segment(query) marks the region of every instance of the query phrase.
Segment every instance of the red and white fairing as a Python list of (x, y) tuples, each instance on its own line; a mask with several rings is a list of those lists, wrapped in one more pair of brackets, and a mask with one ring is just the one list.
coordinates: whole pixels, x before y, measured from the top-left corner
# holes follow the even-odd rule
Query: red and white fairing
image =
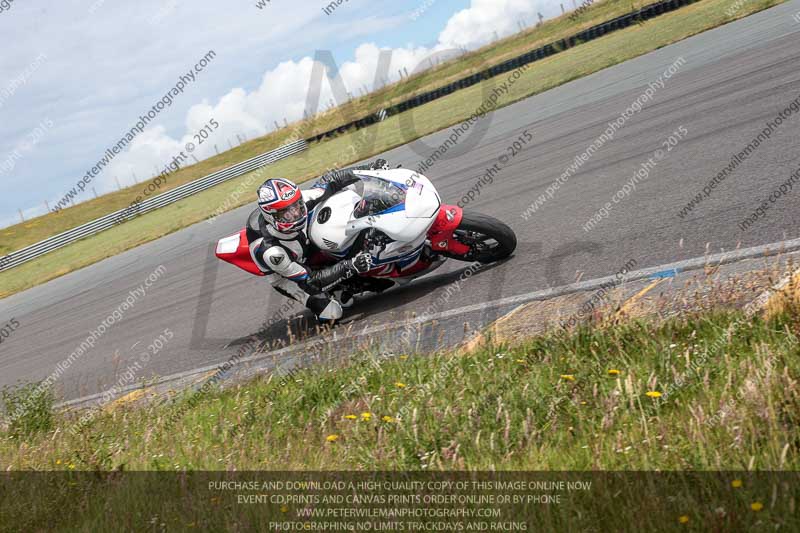
[[(418, 260), (426, 242), (436, 252), (452, 255), (465, 255), (471, 249), (453, 238), (453, 233), (460, 224), (463, 213), (461, 207), (442, 204), (439, 194), (428, 178), (414, 171), (406, 169), (355, 171), (361, 180), (334, 195), (309, 214), (308, 235), (313, 244), (334, 262), (348, 255), (358, 235), (364, 230), (376, 228), (393, 240), (380, 250), (372, 250), (375, 268), (366, 275), (374, 277), (400, 277), (418, 274), (429, 266)], [(246, 233), (243, 229), (240, 233), (221, 239), (218, 243), (216, 253), (217, 257), (255, 275), (264, 275), (252, 259)]]
[(219, 240), (216, 249), (216, 256), (220, 259), (236, 266), (254, 275), (261, 276), (265, 275), (253, 260), (247, 236), (247, 231), (244, 229), (238, 233)]
[[(394, 276), (407, 274), (412, 272), (432, 231), (435, 239), (450, 226), (454, 230), (460, 221), (461, 209), (454, 206), (445, 206), (444, 210), (438, 193), (428, 178), (416, 172), (406, 169), (355, 171), (362, 181), (336, 194), (315, 209), (310, 218), (309, 239), (323, 252), (335, 258), (346, 257), (361, 231), (375, 228), (393, 240), (381, 249), (372, 249), (374, 269), (370, 274), (374, 276), (390, 275)], [(447, 238), (436, 241), (440, 251), (446, 251), (450, 243)], [(440, 221), (439, 214), (445, 213)]]

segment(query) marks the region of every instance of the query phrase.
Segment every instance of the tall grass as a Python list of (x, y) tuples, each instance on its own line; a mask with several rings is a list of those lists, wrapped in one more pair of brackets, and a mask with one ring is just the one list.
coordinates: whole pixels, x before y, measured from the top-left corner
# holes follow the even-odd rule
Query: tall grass
[[(704, 313), (659, 323), (643, 321), (543, 335), (513, 347), (489, 343), (470, 353), (458, 351), (377, 359), (362, 353), (336, 367), (302, 370), (285, 379), (269, 376), (197, 397), (190, 392), (172, 402), (121, 406), (78, 424), (79, 413), (57, 413), (51, 425), (22, 433), (11, 428), (0, 434), (0, 467), (13, 473), (0, 476), (0, 530), (29, 531), (56, 528), (74, 530), (246, 530), (266, 527), (264, 520), (296, 518), (297, 505), (240, 505), (236, 496), (247, 491), (211, 491), (208, 480), (288, 479), (286, 474), (257, 474), (252, 471), (329, 470), (328, 480), (350, 479), (340, 471), (442, 472), (447, 471), (570, 471), (574, 474), (540, 475), (537, 479), (578, 479), (593, 482), (591, 491), (567, 494), (566, 505), (516, 507), (505, 512), (536, 526), (535, 530), (582, 531), (634, 530), (671, 531), (678, 527), (720, 531), (797, 528), (793, 509), (797, 499), (800, 434), (800, 361), (798, 345), (800, 314), (791, 306), (767, 319), (744, 320), (739, 312)], [(682, 471), (671, 474), (643, 473), (637, 471)], [(151, 475), (119, 471), (150, 470)], [(46, 470), (48, 475), (19, 470)]]
[(28, 439), (38, 434), (52, 430), (54, 425), (54, 408), (55, 400), (52, 391), (48, 388), (41, 390), (35, 384), (24, 384), (16, 387), (6, 386), (0, 391), (0, 399), (8, 419), (7, 436), (15, 440)]
[(16, 469), (133, 469), (137, 470), (348, 469), (474, 469), (573, 470), (598, 469), (650, 470), (797, 469), (800, 413), (798, 313), (792, 309), (766, 321), (756, 318), (727, 333), (740, 315), (733, 313), (703, 314), (660, 324), (639, 321), (596, 330), (585, 326), (569, 334), (551, 333), (514, 347), (487, 345), (471, 353), (449, 352), (377, 360), (365, 355), (338, 368), (304, 370), (285, 380), (271, 376), (199, 397), (102, 412), (72, 433), (77, 415), (61, 414), (47, 431), (5, 434), (0, 441), (0, 464)]

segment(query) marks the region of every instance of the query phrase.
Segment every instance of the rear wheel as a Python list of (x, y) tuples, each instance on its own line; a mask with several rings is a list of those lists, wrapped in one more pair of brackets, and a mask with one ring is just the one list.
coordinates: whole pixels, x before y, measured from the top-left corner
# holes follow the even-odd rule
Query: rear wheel
[(509, 257), (515, 250), (517, 241), (514, 231), (507, 225), (495, 218), (477, 213), (464, 212), (461, 222), (454, 232), (455, 239), (471, 248), (467, 255), (458, 257), (458, 259), (488, 263), (498, 261)]

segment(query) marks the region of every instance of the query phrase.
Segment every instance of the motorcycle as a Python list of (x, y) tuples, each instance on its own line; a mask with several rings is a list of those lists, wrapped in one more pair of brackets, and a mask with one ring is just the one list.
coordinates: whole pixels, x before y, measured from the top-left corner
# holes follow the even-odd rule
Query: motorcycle
[[(358, 182), (335, 194), (309, 212), (308, 237), (319, 251), (310, 260), (310, 266), (322, 266), (353, 257), (360, 252), (367, 251), (372, 256), (373, 270), (346, 280), (334, 289), (348, 291), (354, 295), (366, 292), (379, 292), (397, 284), (402, 284), (433, 271), (448, 258), (467, 262), (492, 263), (509, 257), (515, 251), (517, 240), (512, 229), (500, 221), (489, 216), (468, 212), (457, 206), (442, 204), (439, 194), (428, 178), (412, 170), (399, 168), (386, 170), (357, 170)], [(251, 234), (246, 229), (218, 241), (216, 252), (218, 258), (257, 276), (264, 276), (251, 254)]]

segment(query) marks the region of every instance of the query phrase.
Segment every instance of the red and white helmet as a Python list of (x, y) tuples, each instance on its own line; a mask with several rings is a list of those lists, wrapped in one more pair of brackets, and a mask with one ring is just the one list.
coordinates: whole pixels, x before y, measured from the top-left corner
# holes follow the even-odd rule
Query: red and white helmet
[(307, 210), (300, 188), (290, 181), (282, 178), (273, 178), (264, 182), (258, 189), (258, 204), (267, 223), (281, 233), (292, 233), (303, 230), (307, 223)]

